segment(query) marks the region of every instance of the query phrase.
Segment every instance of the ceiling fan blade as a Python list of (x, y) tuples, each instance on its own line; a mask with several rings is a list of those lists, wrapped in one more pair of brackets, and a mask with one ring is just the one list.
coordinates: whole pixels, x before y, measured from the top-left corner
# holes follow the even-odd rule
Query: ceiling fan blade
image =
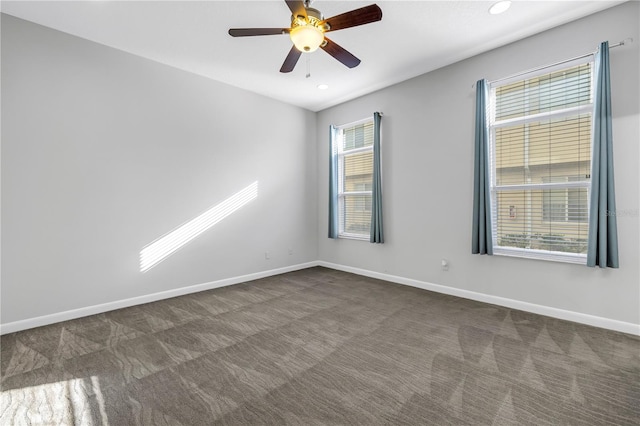
[(237, 29), (229, 29), (228, 33), (234, 37), (257, 36), (268, 35), (272, 35), (285, 34), (290, 32), (290, 28), (241, 28)]
[(345, 65), (350, 68), (354, 68), (360, 64), (361, 60), (356, 57), (352, 54), (334, 42), (325, 37), (326, 44), (320, 46), (323, 50)]
[(307, 19), (307, 15), (303, 0), (285, 0), (285, 2), (286, 2), (294, 17), (301, 16), (306, 20)]
[(328, 24), (330, 28), (324, 32), (326, 32), (338, 30), (358, 26), (382, 20), (382, 11), (378, 5), (374, 4), (372, 5), (357, 9), (326, 19), (320, 22), (321, 25)]
[(296, 65), (302, 53), (293, 45), (292, 48), (288, 54), (280, 70), (283, 73), (287, 73), (292, 71)]

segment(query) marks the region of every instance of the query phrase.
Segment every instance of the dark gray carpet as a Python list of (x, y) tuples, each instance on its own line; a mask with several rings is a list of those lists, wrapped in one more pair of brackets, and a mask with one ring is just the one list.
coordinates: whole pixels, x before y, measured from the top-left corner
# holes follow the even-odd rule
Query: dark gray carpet
[(640, 416), (640, 339), (633, 336), (412, 288), (322, 268), (314, 268), (2, 336), (0, 424), (165, 425), (235, 424), (354, 425), (398, 424), (415, 425), (507, 425), (584, 424), (639, 425)]

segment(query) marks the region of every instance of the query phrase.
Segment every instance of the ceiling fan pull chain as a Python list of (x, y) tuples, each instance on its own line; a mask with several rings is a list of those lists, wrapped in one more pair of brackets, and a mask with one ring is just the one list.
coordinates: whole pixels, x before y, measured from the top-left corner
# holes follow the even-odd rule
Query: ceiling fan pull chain
[(310, 78), (311, 76), (310, 63), (310, 59), (311, 59), (310, 55), (306, 55), (307, 59), (307, 69), (306, 78)]

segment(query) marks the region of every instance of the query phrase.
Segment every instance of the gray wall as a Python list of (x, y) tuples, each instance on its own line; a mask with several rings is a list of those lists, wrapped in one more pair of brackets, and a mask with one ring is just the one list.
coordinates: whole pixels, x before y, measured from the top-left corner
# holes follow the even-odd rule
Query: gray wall
[[(157, 63), (2, 14), (2, 324), (11, 322), (317, 260), (316, 144), (300, 135), (314, 135), (316, 114)], [(259, 197), (144, 274), (139, 271), (139, 252), (143, 247), (255, 181), (259, 181)], [(270, 251), (270, 260), (265, 260), (264, 251)]]
[[(620, 6), (419, 77), (321, 112), (318, 116), (318, 214), (319, 256), (323, 261), (550, 307), (632, 323), (640, 324), (639, 221), (639, 109), (639, 3), (630, 2)], [(600, 270), (577, 265), (514, 258), (471, 255), (471, 240), (473, 141), (475, 94), (471, 86), (480, 78), (495, 79), (595, 50), (601, 41), (609, 40), (612, 44), (629, 37), (634, 39), (633, 44), (611, 50), (617, 210), (629, 213), (618, 218), (620, 258), (620, 270)], [(384, 209), (386, 243), (381, 245), (349, 240), (331, 240), (327, 238), (327, 191), (328, 125), (352, 122), (370, 115), (375, 111), (384, 111), (382, 137)], [(441, 271), (440, 258), (447, 258), (451, 264), (449, 272)]]

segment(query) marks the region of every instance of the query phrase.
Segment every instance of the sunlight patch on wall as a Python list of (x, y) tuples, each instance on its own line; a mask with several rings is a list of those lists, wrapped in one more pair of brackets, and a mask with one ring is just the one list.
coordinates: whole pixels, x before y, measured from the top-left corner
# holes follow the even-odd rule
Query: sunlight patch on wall
[(140, 268), (141, 272), (146, 272), (188, 243), (216, 224), (242, 207), (254, 199), (258, 197), (258, 182), (256, 181), (250, 185), (188, 222), (143, 248), (140, 253)]

